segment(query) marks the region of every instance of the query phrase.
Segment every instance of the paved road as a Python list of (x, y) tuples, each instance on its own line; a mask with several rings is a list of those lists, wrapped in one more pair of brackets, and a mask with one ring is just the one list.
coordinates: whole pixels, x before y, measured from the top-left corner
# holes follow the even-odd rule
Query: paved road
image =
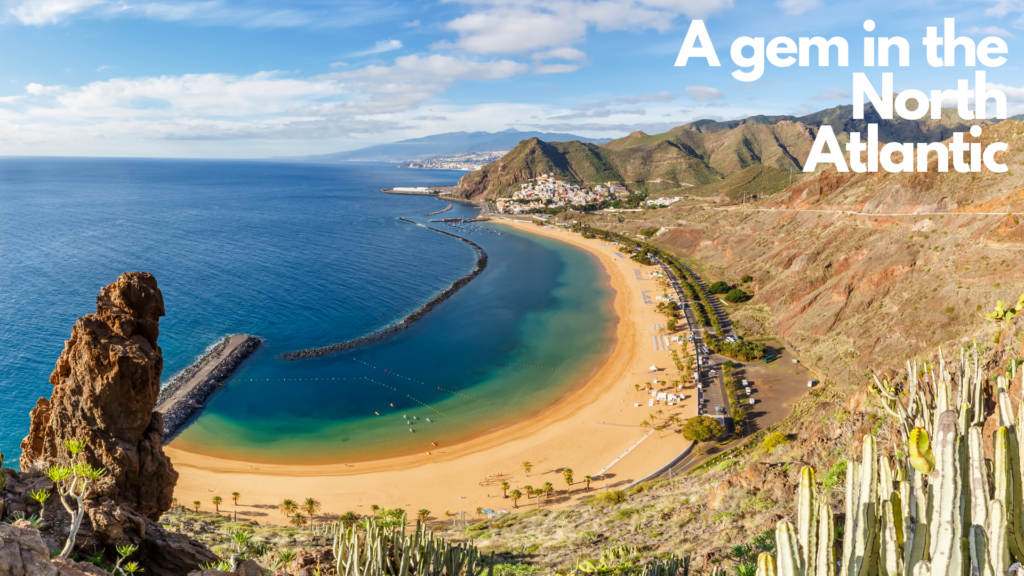
[(844, 214), (866, 216), (881, 216), (892, 217), (905, 216), (909, 217), (922, 216), (964, 216), (987, 215), (1005, 216), (1006, 215), (1024, 215), (1024, 213), (1002, 212), (929, 212), (907, 213), (877, 213), (848, 210), (820, 209), (767, 208), (714, 207), (711, 208), (718, 210), (744, 211), (779, 212), (818, 212)]

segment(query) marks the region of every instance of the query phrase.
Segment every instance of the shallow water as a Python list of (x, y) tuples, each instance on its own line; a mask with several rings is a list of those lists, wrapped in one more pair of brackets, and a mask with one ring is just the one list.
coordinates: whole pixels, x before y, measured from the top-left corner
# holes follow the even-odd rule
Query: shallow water
[(208, 403), (201, 416), (174, 441), (182, 448), (225, 457), (270, 462), (341, 462), (428, 450), (534, 414), (576, 386), (609, 350), (614, 319), (609, 288), (596, 259), (565, 245), (488, 223), (466, 236), (489, 252), (489, 267), (465, 288), (398, 336), (374, 345), (314, 359), (289, 362), (276, 358), (282, 352), (327, 345), (363, 335), (400, 319), (473, 267), (474, 250), (455, 239), (396, 220), (397, 215), (420, 221), (475, 214), (465, 205), (433, 217), (420, 216), (445, 207), (434, 198), (378, 194), (382, 187), (455, 183), (461, 172), (403, 170), (388, 164), (301, 165), (264, 162), (36, 158), (0, 160), (0, 450), (14, 461), (36, 398), (51, 393), (47, 378), (76, 317), (93, 310), (98, 289), (126, 270), (145, 270), (156, 275), (168, 307), (159, 338), (165, 356), (165, 381), (226, 334), (245, 332), (265, 338), (265, 344)]

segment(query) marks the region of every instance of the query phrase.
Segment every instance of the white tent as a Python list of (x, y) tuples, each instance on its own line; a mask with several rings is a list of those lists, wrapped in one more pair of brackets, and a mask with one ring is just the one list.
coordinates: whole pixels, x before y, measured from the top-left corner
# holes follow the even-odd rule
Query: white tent
[(652, 365), (649, 369), (650, 372), (655, 372), (660, 370), (656, 365)]

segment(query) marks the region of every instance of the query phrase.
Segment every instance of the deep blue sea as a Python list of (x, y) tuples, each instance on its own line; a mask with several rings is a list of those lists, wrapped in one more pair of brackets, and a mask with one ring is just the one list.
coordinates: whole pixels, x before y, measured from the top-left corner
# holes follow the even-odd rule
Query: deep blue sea
[(565, 245), (490, 223), (464, 234), (489, 252), (489, 267), (468, 286), (401, 334), (378, 344), (295, 363), (278, 359), (280, 353), (341, 342), (374, 331), (404, 316), (472, 268), (476, 255), (465, 243), (395, 219), (401, 215), (424, 223), (433, 218), (476, 215), (475, 208), (461, 205), (442, 215), (423, 217), (446, 205), (435, 198), (380, 194), (379, 189), (400, 186), (455, 184), (461, 172), (398, 169), (395, 165), (363, 163), (324, 165), (258, 162), (125, 159), (0, 158), (0, 451), (15, 462), (36, 398), (50, 395), (49, 375), (76, 318), (95, 309), (95, 295), (122, 272), (141, 269), (157, 276), (168, 314), (160, 323), (165, 382), (228, 333), (253, 333), (266, 341), (174, 443), (184, 449), (231, 458), (267, 462), (342, 462), (427, 450), (526, 417), (568, 393), (608, 353), (614, 324), (610, 288), (595, 258)]

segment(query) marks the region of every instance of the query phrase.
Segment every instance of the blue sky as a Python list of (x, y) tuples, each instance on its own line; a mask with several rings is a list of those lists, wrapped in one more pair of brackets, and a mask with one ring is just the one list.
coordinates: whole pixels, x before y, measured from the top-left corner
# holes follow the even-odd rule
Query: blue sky
[[(700, 118), (729, 119), (758, 114), (801, 114), (850, 103), (851, 73), (860, 71), (862, 22), (871, 17), (877, 24), (874, 36), (904, 36), (911, 44), (911, 68), (894, 68), (896, 88), (953, 89), (958, 78), (973, 78), (973, 69), (927, 67), (920, 41), (926, 26), (942, 26), (943, 18), (956, 17), (958, 33), (977, 39), (995, 34), (1009, 44), (1008, 64), (988, 71), (988, 81), (1005, 89), (1011, 115), (1024, 112), (1024, 80), (1021, 76), (1024, 0), (925, 1), (741, 0), (463, 0), (433, 2), (214, 0), (165, 1), (91, 0), (5, 0), (0, 28), (0, 154), (256, 158), (333, 152), (441, 132), (507, 129), (562, 131), (595, 137), (618, 137), (638, 128), (652, 134)], [(768, 69), (761, 80), (744, 85), (731, 76), (730, 44), (738, 36), (818, 36), (843, 36), (850, 42), (850, 67)], [(704, 19), (723, 64), (716, 69), (698, 62), (683, 68), (672, 66), (693, 18)], [(865, 70), (879, 84), (882, 68)]]

